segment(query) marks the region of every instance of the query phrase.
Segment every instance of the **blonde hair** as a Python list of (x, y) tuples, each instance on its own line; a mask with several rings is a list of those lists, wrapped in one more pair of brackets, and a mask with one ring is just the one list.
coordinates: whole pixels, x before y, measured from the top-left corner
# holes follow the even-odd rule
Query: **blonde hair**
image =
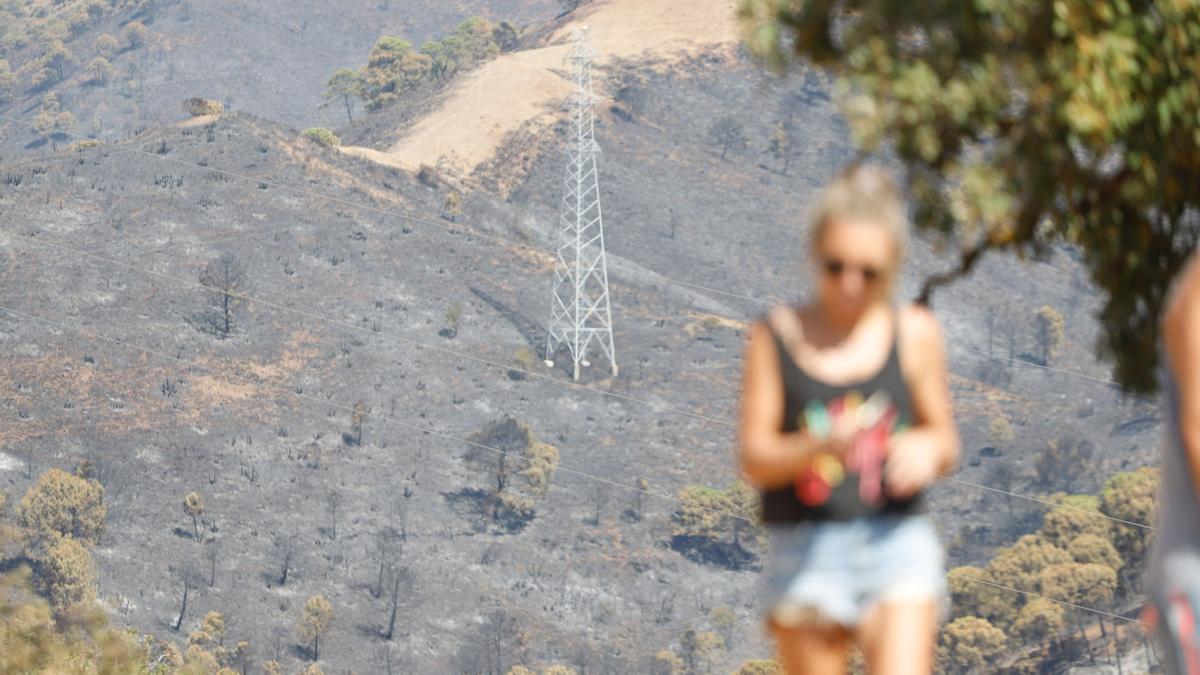
[(844, 167), (828, 184), (819, 196), (812, 213), (809, 246), (811, 251), (815, 252), (830, 223), (836, 220), (854, 220), (876, 223), (889, 233), (895, 242), (897, 268), (903, 259), (909, 233), (907, 206), (898, 186), (889, 173), (882, 168), (871, 164), (857, 162)]

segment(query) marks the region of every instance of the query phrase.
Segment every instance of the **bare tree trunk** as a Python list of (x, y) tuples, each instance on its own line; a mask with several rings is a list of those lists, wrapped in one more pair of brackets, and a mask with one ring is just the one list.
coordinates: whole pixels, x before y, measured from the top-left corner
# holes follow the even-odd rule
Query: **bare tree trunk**
[(1096, 663), (1095, 656), (1087, 636), (1086, 630), (1081, 618), (1076, 614), (1076, 623), (1088, 653), (1090, 662), (1094, 666)]
[(398, 608), (399, 591), (401, 580), (401, 576), (398, 570), (394, 572), (392, 587), (390, 615), (387, 630), (385, 634), (385, 639), (391, 640), (394, 634), (394, 629)]
[(181, 605), (181, 609), (173, 628), (176, 632), (180, 627), (186, 612), (186, 609), (190, 587), (189, 583), (185, 578), (184, 585), (184, 590)]

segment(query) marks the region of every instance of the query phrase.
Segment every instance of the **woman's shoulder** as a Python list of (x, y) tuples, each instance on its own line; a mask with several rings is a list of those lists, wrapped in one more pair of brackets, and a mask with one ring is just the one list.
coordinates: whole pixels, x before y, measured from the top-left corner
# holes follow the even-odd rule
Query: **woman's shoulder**
[(899, 308), (899, 329), (903, 340), (912, 345), (919, 347), (933, 346), (942, 343), (942, 330), (940, 322), (932, 311), (927, 307), (914, 303)]

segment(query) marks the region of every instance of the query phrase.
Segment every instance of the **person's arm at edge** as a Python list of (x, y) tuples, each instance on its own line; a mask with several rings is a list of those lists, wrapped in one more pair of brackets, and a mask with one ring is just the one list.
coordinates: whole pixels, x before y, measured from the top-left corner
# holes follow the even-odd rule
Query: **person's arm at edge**
[(1193, 486), (1200, 491), (1200, 261), (1194, 260), (1187, 267), (1164, 316), (1163, 327), (1164, 340), (1179, 398), (1179, 426)]
[(738, 444), (742, 471), (751, 484), (763, 489), (782, 487), (792, 483), (796, 474), (820, 445), (802, 432), (780, 433), (784, 412), (783, 385), (773, 338), (767, 325), (757, 320), (750, 328), (743, 363), (743, 376)]
[[(913, 306), (906, 309), (907, 320), (904, 325), (908, 332), (903, 344), (911, 358), (911, 371), (906, 373), (914, 409), (914, 426), (903, 433), (909, 437), (909, 442), (916, 440), (935, 454), (935, 474), (944, 475), (955, 468), (961, 453), (961, 441), (954, 421), (948, 379), (948, 371), (945, 342), (939, 322), (930, 310), (922, 307)], [(914, 491), (922, 486), (910, 486), (905, 492)]]

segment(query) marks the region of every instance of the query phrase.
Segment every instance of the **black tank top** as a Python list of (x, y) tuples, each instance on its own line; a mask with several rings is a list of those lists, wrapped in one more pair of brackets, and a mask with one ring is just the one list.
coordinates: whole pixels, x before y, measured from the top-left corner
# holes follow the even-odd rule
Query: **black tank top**
[(785, 392), (785, 413), (781, 432), (804, 431), (819, 436), (824, 435), (839, 416), (848, 415), (859, 429), (853, 449), (843, 459), (828, 455), (816, 456), (797, 476), (792, 485), (763, 491), (763, 519), (768, 523), (851, 519), (878, 515), (914, 513), (924, 509), (920, 494), (902, 500), (889, 497), (884, 489), (882, 473), (887, 437), (913, 424), (914, 415), (911, 396), (901, 370), (898, 347), (898, 324), (893, 332), (893, 341), (885, 364), (874, 376), (846, 385), (832, 385), (810, 376), (796, 364), (775, 328), (767, 321), (777, 349)]

